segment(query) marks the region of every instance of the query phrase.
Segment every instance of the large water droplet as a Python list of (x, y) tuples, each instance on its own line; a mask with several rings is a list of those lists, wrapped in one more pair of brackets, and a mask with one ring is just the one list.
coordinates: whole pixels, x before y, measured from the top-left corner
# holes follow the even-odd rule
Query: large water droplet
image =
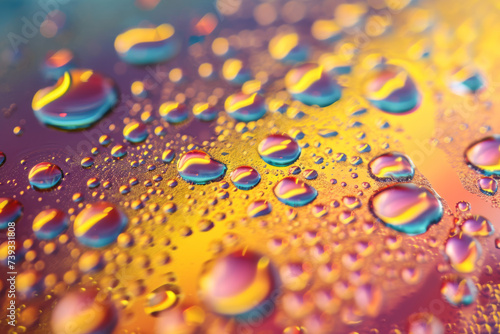
[(446, 242), (445, 247), (445, 253), (452, 267), (457, 271), (463, 273), (472, 273), (476, 268), (477, 262), (481, 255), (481, 247), (478, 241), (472, 237), (464, 233), (449, 238)]
[(231, 173), (230, 177), (233, 184), (239, 189), (244, 190), (248, 190), (254, 187), (260, 182), (261, 178), (260, 174), (253, 168), (249, 166), (241, 166), (234, 169)]
[(301, 149), (297, 142), (289, 136), (285, 134), (274, 134), (268, 136), (259, 143), (258, 150), (260, 156), (265, 162), (274, 166), (288, 166), (298, 159), (301, 153)]
[(294, 98), (307, 105), (317, 105), (321, 107), (325, 107), (330, 105), (340, 99), (341, 95), (341, 88), (335, 80), (325, 73), (322, 66), (312, 63), (305, 63), (295, 67), (288, 72), (285, 78), (285, 83), (288, 91)]
[(414, 176), (414, 166), (410, 159), (401, 153), (391, 152), (380, 155), (369, 162), (368, 167), (369, 173), (372, 178), (378, 181), (384, 182), (393, 181), (403, 182), (412, 180)]
[(225, 102), (225, 109), (228, 114), (235, 119), (239, 121), (246, 122), (256, 121), (265, 115), (266, 111), (264, 101), (264, 97), (257, 93), (250, 94), (246, 94), (241, 92), (228, 96)]
[(128, 222), (127, 216), (115, 206), (108, 202), (98, 202), (89, 205), (78, 214), (74, 223), (74, 232), (75, 236), (80, 243), (89, 247), (98, 248), (106, 246), (115, 241), (118, 236), (125, 228)]
[(388, 113), (395, 114), (402, 114), (412, 112), (419, 106), (421, 98), (420, 94), (417, 89), (414, 82), (408, 73), (402, 68), (392, 65), (384, 65), (375, 68), (366, 78), (363, 85), (363, 93), (367, 100), (371, 102), (376, 107)]
[(66, 214), (62, 211), (58, 209), (48, 209), (42, 211), (34, 218), (32, 228), (35, 235), (38, 239), (52, 239), (56, 237), (65, 230), (66, 230), (69, 225), (69, 220)]
[(32, 108), (37, 118), (42, 122), (48, 125), (63, 129), (76, 129), (88, 127), (102, 118), (116, 103), (118, 99), (117, 95), (113, 82), (109, 79), (98, 74), (91, 70), (85, 69), (73, 69), (63, 75), (54, 86), (41, 89), (35, 95), (32, 102)]
[(14, 199), (8, 198), (0, 198), (0, 230), (8, 227), (10, 222), (17, 222), (21, 216), (23, 212), (23, 208), (22, 204), (18, 201)]
[(48, 162), (41, 162), (33, 167), (30, 171), (28, 176), (29, 182), (34, 189), (39, 190), (44, 190), (52, 188), (56, 186), (61, 180), (63, 176), (62, 170), (56, 165), (52, 163)]
[(484, 237), (489, 236), (493, 234), (495, 230), (491, 222), (487, 219), (479, 215), (475, 215), (467, 218), (461, 225), (461, 230), (466, 234), (470, 236), (480, 236)]
[(439, 222), (443, 215), (443, 208), (441, 203), (437, 196), (432, 190), (425, 187), (412, 184), (399, 184), (382, 189), (370, 198), (370, 208), (373, 214), (383, 223), (394, 230), (405, 233), (409, 235), (415, 235), (425, 233), (431, 225)]
[(495, 176), (500, 176), (500, 135), (494, 135), (482, 139), (472, 144), (466, 149), (465, 154), (466, 161), (469, 166), (488, 176), (494, 175)]
[(182, 155), (178, 161), (177, 168), (180, 175), (184, 180), (198, 184), (205, 184), (215, 180), (223, 176), (226, 170), (226, 166), (220, 162), (216, 161), (208, 153), (198, 150), (191, 150)]
[(199, 280), (200, 294), (203, 301), (208, 308), (217, 313), (228, 316), (236, 316), (239, 318), (246, 318), (250, 317), (258, 312), (259, 316), (268, 315), (271, 310), (265, 309), (265, 303), (271, 299), (275, 298), (274, 294), (279, 284), (273, 267), (268, 257), (260, 255), (251, 251), (246, 250), (232, 253), (208, 263)]
[(318, 193), (316, 189), (302, 181), (294, 177), (289, 176), (285, 178), (278, 182), (274, 188), (274, 193), (279, 200), (284, 203), (290, 206), (296, 207), (305, 205), (311, 202), (316, 198)]

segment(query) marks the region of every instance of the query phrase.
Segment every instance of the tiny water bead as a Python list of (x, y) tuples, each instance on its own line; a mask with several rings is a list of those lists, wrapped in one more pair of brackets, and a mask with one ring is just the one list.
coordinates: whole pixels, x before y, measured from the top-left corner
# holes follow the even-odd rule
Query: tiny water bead
[(248, 216), (253, 218), (267, 215), (271, 213), (272, 209), (271, 204), (266, 200), (258, 200), (253, 202), (248, 206), (247, 211)]
[(43, 123), (58, 128), (71, 130), (85, 128), (100, 120), (118, 101), (118, 95), (111, 80), (91, 70), (85, 69), (73, 69), (63, 75), (54, 86), (41, 89), (35, 95), (32, 102), (32, 108), (37, 118)]
[(363, 94), (369, 102), (382, 111), (393, 114), (404, 114), (416, 110), (420, 103), (421, 97), (413, 80), (407, 72), (403, 68), (393, 65), (381, 65), (372, 70), (365, 79), (363, 86)]
[(443, 215), (443, 208), (441, 203), (434, 191), (423, 186), (419, 186), (412, 184), (398, 184), (381, 189), (370, 198), (369, 205), (372, 212), (383, 224), (397, 231), (410, 235), (416, 235), (424, 233), (428, 230), (431, 225), (439, 222)]
[(192, 110), (195, 117), (202, 121), (211, 121), (215, 119), (216, 118), (219, 111), (217, 108), (209, 103), (198, 103), (193, 106), (193, 110)]
[(165, 149), (162, 154), (162, 161), (165, 163), (170, 163), (175, 157), (175, 151), (171, 149)]
[(89, 247), (100, 248), (108, 245), (115, 241), (120, 233), (124, 230), (128, 222), (127, 216), (112, 203), (101, 201), (89, 205), (78, 214), (74, 222), (74, 233), (77, 240), (82, 244)]
[(62, 211), (58, 209), (48, 209), (42, 211), (34, 218), (32, 228), (35, 235), (38, 239), (44, 240), (48, 239), (52, 239), (60, 235), (63, 231), (67, 229), (69, 225), (69, 219), (67, 215)]
[(307, 105), (317, 105), (321, 107), (325, 107), (330, 105), (340, 99), (341, 95), (341, 88), (338, 83), (325, 72), (322, 66), (314, 63), (304, 63), (292, 68), (287, 74), (285, 78), (285, 84), (288, 92), (297, 100)]
[(479, 215), (475, 215), (467, 218), (461, 225), (461, 230), (466, 234), (470, 236), (479, 236), (484, 237), (492, 235), (495, 231), (493, 226), (491, 222), (487, 219)]
[(50, 324), (54, 334), (66, 334), (70, 332), (74, 333), (85, 334), (111, 333), (118, 322), (118, 313), (111, 300), (101, 296), (96, 289), (85, 289), (71, 292), (67, 294), (57, 303), (52, 312)]
[(258, 148), (258, 153), (265, 162), (271, 165), (281, 167), (290, 165), (298, 159), (301, 153), (301, 149), (297, 142), (289, 136), (285, 134), (273, 134), (268, 136), (259, 143)]
[(3, 197), (4, 198), (0, 198), (0, 230), (6, 229), (8, 227), (10, 222), (16, 223), (20, 218), (23, 212), (23, 206), (20, 202), (16, 200), (11, 198), (7, 198)]
[(265, 102), (264, 97), (258, 93), (247, 94), (243, 92), (239, 92), (227, 97), (224, 105), (226, 112), (232, 117), (238, 121), (244, 122), (248, 122), (255, 121), (261, 118), (265, 115), (266, 111)]
[(415, 172), (413, 163), (411, 161), (408, 157), (400, 153), (394, 152), (390, 152), (381, 155), (371, 160), (368, 165), (368, 170), (371, 177), (376, 180), (382, 182), (387, 182), (394, 181), (403, 182), (412, 180)]
[(175, 31), (174, 27), (168, 24), (162, 24), (156, 27), (144, 27), (132, 28), (117, 36), (114, 43), (115, 49), (121, 59), (128, 63), (136, 65), (141, 65), (152, 64), (166, 61), (172, 58), (179, 52), (180, 44), (175, 35)]
[(476, 269), (477, 261), (479, 260), (482, 251), (479, 242), (474, 238), (465, 233), (461, 233), (450, 238), (446, 241), (445, 248), (445, 253), (453, 269), (461, 273), (471, 273)]
[(244, 250), (231, 253), (207, 263), (205, 268), (199, 279), (199, 284), (200, 296), (205, 305), (213, 312), (226, 316), (235, 316), (240, 319), (251, 318), (252, 315), (266, 316), (273, 310), (268, 310), (265, 306), (266, 302), (274, 302), (275, 293), (279, 286), (279, 282), (275, 270), (268, 257), (261, 255), (249, 250)]
[(290, 206), (295, 207), (303, 206), (313, 201), (317, 197), (318, 193), (316, 189), (304, 182), (294, 177), (289, 176), (281, 180), (275, 185), (274, 189), (274, 193), (277, 198), (283, 203)]
[(451, 91), (458, 95), (464, 95), (477, 93), (483, 90), (486, 86), (485, 80), (483, 76), (478, 69), (473, 66), (466, 66), (457, 70), (452, 74), (449, 82), (449, 86)]
[(169, 101), (162, 104), (159, 109), (159, 113), (162, 118), (168, 122), (173, 124), (177, 124), (185, 121), (188, 117), (188, 111), (186, 105), (182, 104), (183, 103)]
[(461, 278), (457, 276), (452, 277), (444, 279), (441, 288), (441, 293), (447, 302), (456, 307), (467, 306), (471, 304), (475, 301), (477, 297), (478, 291), (473, 281), (469, 278)]
[(94, 165), (94, 159), (91, 157), (84, 157), (81, 161), (81, 163), (80, 163), (83, 168), (89, 168)]
[(166, 284), (157, 288), (151, 292), (147, 294), (146, 299), (146, 304), (143, 310), (148, 314), (154, 316), (159, 316), (161, 312), (166, 311), (174, 307), (178, 304), (180, 297), (180, 290), (177, 285), (171, 284)]
[(200, 150), (191, 150), (182, 155), (178, 161), (177, 168), (179, 175), (185, 180), (197, 184), (205, 184), (215, 180), (223, 176), (226, 170), (226, 166), (220, 162), (215, 160), (207, 153)]
[(52, 163), (48, 162), (41, 162), (33, 167), (30, 171), (28, 176), (29, 182), (32, 187), (37, 190), (46, 190), (55, 187), (61, 180), (63, 176), (62, 170), (56, 165)]
[(478, 186), (479, 188), (482, 193), (489, 196), (493, 196), (497, 193), (498, 189), (498, 182), (496, 179), (489, 177), (483, 177), (478, 180)]
[(123, 135), (126, 140), (133, 143), (139, 143), (143, 141), (147, 138), (148, 134), (147, 128), (145, 124), (144, 123), (133, 120), (126, 125), (123, 130)]
[(487, 176), (500, 176), (500, 135), (493, 135), (475, 142), (468, 147), (465, 152), (465, 158), (468, 165), (472, 168), (477, 170)]
[(261, 178), (260, 174), (253, 168), (249, 166), (240, 166), (231, 172), (230, 177), (231, 181), (238, 189), (245, 190), (249, 190), (256, 186), (260, 182)]

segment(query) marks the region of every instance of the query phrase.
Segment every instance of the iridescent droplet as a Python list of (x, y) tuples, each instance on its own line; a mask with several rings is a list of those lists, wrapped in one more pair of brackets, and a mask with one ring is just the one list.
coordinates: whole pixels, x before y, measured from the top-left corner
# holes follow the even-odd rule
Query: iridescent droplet
[(498, 189), (498, 182), (496, 179), (489, 177), (483, 177), (478, 180), (478, 186), (479, 188), (482, 193), (489, 196), (493, 196), (497, 193)]
[(134, 143), (138, 143), (143, 141), (147, 138), (148, 134), (147, 128), (145, 124), (144, 123), (133, 120), (126, 125), (123, 130), (123, 134), (125, 139), (130, 142)]
[(249, 166), (240, 166), (231, 172), (230, 177), (233, 184), (239, 189), (244, 190), (248, 190), (254, 187), (260, 182), (261, 178), (260, 174), (253, 168)]
[(414, 176), (414, 165), (408, 157), (400, 153), (394, 152), (390, 152), (381, 155), (371, 160), (368, 165), (368, 170), (371, 177), (376, 180), (382, 182), (394, 181), (403, 182), (412, 180)]
[(169, 24), (162, 24), (156, 27), (141, 27), (129, 29), (116, 37), (114, 44), (115, 49), (121, 59), (128, 63), (132, 64), (141, 65), (152, 64), (165, 61), (171, 59), (179, 52), (180, 44), (175, 35), (175, 28)]
[(278, 182), (274, 188), (274, 193), (279, 200), (285, 204), (294, 207), (302, 206), (307, 204), (311, 202), (316, 198), (318, 193), (316, 189), (304, 182), (294, 177), (289, 176), (285, 178)]
[(161, 312), (166, 311), (172, 308), (178, 304), (180, 297), (180, 290), (177, 285), (171, 284), (166, 284), (157, 288), (151, 292), (146, 296), (146, 304), (144, 309), (147, 314), (154, 316), (159, 316)]
[(85, 128), (100, 120), (118, 101), (118, 95), (111, 80), (91, 70), (85, 69), (73, 69), (63, 75), (54, 86), (44, 88), (38, 91), (33, 98), (32, 107), (36, 117), (42, 122), (48, 125), (63, 129), (76, 129)]
[(458, 95), (474, 94), (483, 90), (486, 86), (485, 80), (483, 76), (478, 69), (473, 66), (467, 66), (455, 71), (451, 76), (449, 84), (451, 91)]
[(446, 241), (445, 248), (445, 253), (453, 269), (461, 273), (470, 273), (474, 271), (482, 252), (481, 247), (478, 241), (472, 237), (464, 233), (461, 233), (450, 238)]
[(179, 174), (184, 180), (198, 184), (205, 184), (215, 180), (223, 176), (226, 170), (226, 166), (220, 162), (215, 160), (207, 153), (199, 150), (191, 150), (182, 155), (178, 161), (177, 168)]
[(420, 103), (421, 97), (414, 82), (408, 73), (403, 68), (392, 65), (382, 65), (372, 70), (364, 81), (363, 88), (363, 93), (367, 100), (371, 102), (376, 107), (387, 113), (396, 114), (405, 114), (416, 110)]
[(163, 151), (162, 156), (162, 161), (165, 163), (169, 163), (174, 159), (175, 155), (175, 151), (171, 149), (167, 149)]
[(225, 61), (222, 68), (222, 77), (230, 83), (237, 85), (241, 85), (247, 81), (251, 79), (251, 73), (246, 65), (245, 67), (242, 60), (231, 58)]
[(48, 162), (41, 162), (33, 167), (30, 171), (28, 176), (29, 182), (34, 189), (39, 190), (44, 190), (52, 188), (56, 186), (61, 180), (63, 176), (62, 170), (56, 165), (52, 163)]
[(81, 166), (84, 168), (90, 168), (94, 163), (94, 159), (91, 157), (84, 157), (81, 161)]
[(398, 184), (382, 189), (370, 198), (370, 208), (373, 214), (383, 223), (394, 230), (405, 233), (409, 235), (416, 235), (424, 233), (428, 230), (431, 225), (439, 222), (443, 215), (443, 208), (441, 203), (434, 191), (423, 186), (419, 186), (412, 184)]
[(408, 334), (445, 334), (445, 328), (443, 324), (439, 318), (430, 313), (418, 313), (411, 315), (409, 319)]
[(478, 292), (476, 287), (473, 281), (469, 278), (461, 278), (457, 276), (444, 279), (441, 288), (441, 293), (446, 300), (452, 305), (456, 307), (467, 306), (473, 303), (476, 299)]
[(487, 219), (479, 215), (475, 215), (467, 218), (461, 225), (461, 230), (466, 234), (473, 236), (480, 236), (484, 237), (492, 235), (495, 231), (492, 223)]
[(274, 59), (279, 60), (285, 63), (294, 63), (301, 62), (306, 60), (308, 55), (308, 49), (304, 45), (299, 43), (299, 34), (292, 32), (290, 33), (280, 33), (275, 36), (270, 40), (268, 48), (269, 52)]
[(10, 222), (16, 223), (22, 215), (24, 209), (21, 203), (15, 199), (2, 197), (4, 198), (0, 198), (0, 230), (6, 229), (9, 225)]
[(494, 136), (487, 137), (475, 142), (468, 147), (465, 152), (465, 158), (468, 165), (472, 168), (477, 170), (487, 176), (500, 176), (500, 135), (492, 135)]
[(104, 201), (102, 202), (97, 202), (89, 205), (78, 214), (74, 222), (74, 233), (77, 240), (82, 244), (89, 247), (98, 248), (106, 246), (115, 241), (120, 233), (124, 230), (128, 222), (127, 216), (113, 204)]
[(238, 93), (231, 95), (226, 99), (224, 107), (226, 111), (230, 116), (239, 121), (244, 122), (248, 122), (255, 121), (263, 117), (266, 112), (265, 103), (264, 97), (258, 93), (246, 94), (242, 92), (238, 92)]
[(211, 121), (215, 119), (216, 118), (219, 111), (217, 108), (209, 103), (198, 103), (193, 106), (193, 112), (194, 116), (200, 120), (205, 121)]
[(287, 74), (285, 78), (285, 84), (288, 91), (295, 99), (307, 105), (317, 105), (321, 107), (325, 107), (330, 105), (340, 99), (341, 95), (341, 88), (338, 83), (325, 72), (322, 66), (312, 63), (304, 63), (292, 68)]
[(259, 314), (260, 317), (268, 315), (271, 310), (265, 308), (267, 302), (274, 302), (276, 289), (279, 289), (279, 282), (274, 269), (269, 258), (248, 250), (234, 252), (207, 263), (206, 267), (199, 279), (200, 295), (202, 300), (209, 310), (222, 315), (229, 316), (235, 316), (241, 319), (249, 318), (253, 315)]
[(5, 153), (0, 151), (0, 167), (3, 166), (6, 161), (6, 157)]
[(126, 155), (127, 153), (126, 147), (120, 144), (117, 145), (116, 145), (111, 149), (111, 153), (114, 158), (120, 158)]
[(188, 116), (188, 111), (185, 105), (181, 103), (169, 101), (164, 103), (160, 106), (159, 111), (160, 116), (168, 122), (173, 124), (177, 124), (187, 120)]
[(257, 200), (253, 202), (248, 206), (247, 211), (248, 216), (253, 218), (268, 215), (272, 210), (271, 204), (266, 200)]
[(60, 78), (67, 71), (75, 67), (74, 58), (73, 54), (70, 50), (66, 49), (61, 49), (55, 52), (50, 52), (45, 59), (43, 66), (43, 71), (46, 78), (56, 80)]
[(58, 209), (48, 209), (42, 211), (34, 218), (32, 228), (34, 233), (37, 238), (43, 240), (48, 239), (52, 239), (58, 236), (69, 226), (69, 220), (66, 214), (62, 211)]
[(285, 134), (274, 134), (268, 136), (259, 143), (258, 152), (262, 159), (267, 163), (274, 166), (288, 166), (297, 160), (301, 153), (301, 149), (297, 142), (289, 136)]

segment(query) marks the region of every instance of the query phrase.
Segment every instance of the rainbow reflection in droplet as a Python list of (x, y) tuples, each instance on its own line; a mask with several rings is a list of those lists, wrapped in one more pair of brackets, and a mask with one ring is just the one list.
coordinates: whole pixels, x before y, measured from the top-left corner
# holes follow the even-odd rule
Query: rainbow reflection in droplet
[(289, 136), (285, 134), (273, 134), (268, 136), (259, 143), (258, 148), (258, 153), (265, 162), (271, 165), (281, 167), (290, 165), (298, 159), (301, 153), (301, 149), (297, 142)]
[(48, 162), (41, 162), (33, 167), (30, 171), (28, 176), (29, 182), (32, 187), (37, 190), (46, 190), (55, 187), (61, 180), (63, 176), (62, 170), (56, 165), (52, 163)]
[(446, 241), (445, 248), (445, 253), (449, 261), (452, 268), (461, 273), (471, 273), (476, 269), (477, 263), (481, 255), (482, 250), (479, 242), (474, 238), (465, 233), (461, 233), (450, 238)]
[(62, 211), (58, 209), (47, 209), (42, 211), (34, 218), (32, 228), (34, 233), (37, 238), (43, 240), (48, 239), (52, 239), (60, 235), (63, 231), (67, 229), (69, 225), (69, 219), (67, 215)]
[(401, 153), (394, 152), (390, 152), (381, 155), (371, 160), (368, 165), (368, 170), (371, 177), (376, 180), (383, 182), (394, 181), (403, 182), (412, 180), (415, 172), (413, 164), (409, 158)]
[(112, 203), (101, 201), (89, 205), (78, 214), (74, 222), (74, 233), (77, 240), (82, 244), (89, 247), (98, 248), (106, 246), (115, 241), (120, 233), (124, 230), (128, 222), (128, 217), (118, 208)]
[(318, 193), (316, 189), (304, 182), (294, 177), (289, 176), (281, 180), (275, 185), (274, 189), (274, 193), (277, 198), (283, 203), (290, 206), (295, 207), (303, 206), (313, 201), (317, 197)]
[(465, 158), (468, 165), (472, 168), (477, 170), (483, 174), (489, 176), (500, 176), (500, 135), (492, 135), (494, 136), (487, 137), (475, 142), (468, 147), (465, 152)]
[(130, 142), (134, 143), (138, 143), (143, 141), (147, 138), (148, 134), (147, 128), (145, 124), (144, 123), (133, 120), (126, 125), (123, 130), (123, 134), (125, 139)]
[(474, 94), (483, 90), (486, 86), (485, 79), (478, 69), (473, 66), (469, 65), (457, 70), (452, 74), (449, 82), (450, 90), (458, 95)]
[(483, 177), (478, 180), (478, 186), (481, 192), (486, 195), (490, 196), (494, 196), (497, 193), (498, 189), (498, 181), (495, 179), (491, 177)]
[(271, 204), (266, 200), (257, 200), (253, 202), (248, 206), (247, 211), (248, 216), (253, 218), (258, 217), (264, 216), (270, 214), (272, 210)]
[(387, 226), (397, 231), (405, 233), (409, 235), (416, 235), (424, 233), (428, 230), (431, 225), (439, 222), (443, 215), (443, 208), (441, 203), (434, 191), (423, 186), (419, 186), (412, 184), (398, 184), (380, 190), (370, 198), (369, 206), (372, 212), (379, 220)]
[(76, 129), (85, 128), (100, 120), (117, 102), (118, 96), (114, 87), (114, 83), (109, 79), (91, 70), (85, 69), (73, 69), (63, 75), (54, 86), (44, 88), (38, 91), (33, 98), (32, 107), (36, 117), (43, 123), (52, 126), (63, 129)]
[(160, 116), (168, 122), (174, 124), (180, 123), (187, 120), (189, 114), (187, 109), (185, 105), (181, 103), (169, 101), (164, 103), (160, 106), (159, 111)]
[(216, 118), (219, 111), (217, 108), (209, 103), (198, 103), (193, 106), (193, 110), (192, 110), (195, 117), (202, 121), (211, 121), (215, 119)]
[(23, 206), (20, 202), (16, 200), (11, 198), (7, 198), (3, 197), (4, 198), (0, 198), (0, 230), (6, 229), (9, 225), (10, 221), (14, 223), (18, 221), (21, 216), (23, 212)]
[(226, 111), (230, 116), (239, 121), (244, 122), (248, 122), (255, 121), (261, 118), (265, 115), (266, 111), (264, 97), (257, 93), (247, 94), (242, 92), (238, 92), (238, 93), (231, 95), (226, 99), (224, 107)]
[(191, 150), (182, 155), (178, 161), (177, 168), (179, 174), (184, 180), (198, 184), (205, 184), (215, 180), (223, 176), (226, 170), (226, 166), (220, 162), (213, 159), (208, 153), (198, 150)]
[(260, 174), (253, 168), (249, 166), (240, 166), (231, 172), (230, 177), (232, 183), (239, 189), (244, 190), (248, 190), (254, 187), (260, 182), (261, 178)]
[(467, 306), (471, 304), (475, 301), (477, 297), (478, 291), (473, 281), (469, 278), (461, 278), (457, 276), (452, 277), (443, 279), (441, 289), (441, 293), (444, 298), (452, 305), (456, 307)]
[(493, 224), (489, 220), (482, 216), (477, 215), (471, 216), (465, 219), (461, 226), (461, 230), (466, 234), (470, 236), (479, 236), (484, 237), (492, 235), (495, 231)]
[(157, 288), (151, 292), (147, 294), (146, 299), (146, 304), (143, 310), (148, 314), (154, 316), (158, 316), (162, 312), (170, 309), (177, 305), (179, 301), (180, 297), (180, 292), (179, 287), (173, 284), (166, 284)]

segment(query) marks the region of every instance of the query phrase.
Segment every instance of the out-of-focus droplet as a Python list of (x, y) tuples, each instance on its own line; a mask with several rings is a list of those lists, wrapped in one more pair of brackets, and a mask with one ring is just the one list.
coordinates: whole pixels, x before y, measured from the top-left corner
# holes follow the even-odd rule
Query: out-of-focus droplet
[(247, 250), (235, 252), (208, 263), (199, 279), (200, 295), (202, 300), (209, 310), (222, 315), (229, 316), (236, 316), (239, 318), (249, 318), (253, 315), (266, 316), (272, 311), (264, 307), (267, 300), (268, 301), (274, 302), (274, 293), (279, 287), (279, 283), (274, 269), (269, 258)]
[(476, 269), (477, 263), (481, 255), (481, 247), (478, 241), (472, 237), (464, 233), (461, 233), (450, 238), (446, 241), (445, 248), (445, 253), (453, 269), (461, 273), (471, 273)]
[(222, 68), (222, 77), (230, 83), (237, 85), (241, 85), (247, 81), (251, 79), (251, 74), (249, 70), (243, 63), (240, 59), (230, 58), (225, 61)]
[(462, 95), (473, 94), (478, 93), (486, 87), (485, 79), (478, 69), (472, 66), (466, 66), (458, 70), (453, 73), (450, 79), (449, 84), (451, 91), (458, 95)]
[(5, 198), (0, 198), (0, 230), (6, 229), (9, 225), (9, 223), (16, 223), (22, 215), (24, 209), (22, 204), (18, 201), (14, 199), (10, 198)]
[(271, 213), (272, 209), (271, 204), (266, 200), (257, 200), (253, 202), (248, 206), (247, 211), (248, 216), (253, 218), (267, 215)]
[(295, 207), (303, 206), (311, 202), (316, 198), (318, 193), (316, 189), (304, 182), (294, 177), (289, 176), (281, 180), (275, 185), (274, 189), (274, 193), (279, 200), (285, 204), (290, 206)]
[(285, 63), (296, 63), (301, 62), (306, 60), (308, 55), (308, 50), (306, 46), (300, 43), (298, 33), (290, 32), (292, 33), (281, 33), (273, 37), (269, 43), (269, 52), (274, 59), (279, 60)]
[(408, 157), (400, 153), (394, 152), (386, 153), (379, 156), (370, 161), (368, 165), (368, 170), (371, 177), (376, 180), (383, 182), (394, 181), (403, 182), (412, 180), (415, 172), (413, 163), (411, 161)]
[(33, 167), (30, 171), (28, 176), (29, 182), (32, 187), (37, 190), (46, 190), (55, 187), (61, 180), (63, 176), (62, 170), (56, 165), (52, 163), (48, 162), (41, 162)]
[(421, 100), (421, 96), (413, 80), (407, 71), (400, 67), (393, 65), (382, 65), (373, 69), (366, 77), (363, 84), (363, 94), (368, 101), (376, 107), (385, 112), (392, 114), (404, 114), (415, 111), (419, 105)]
[(216, 118), (219, 111), (217, 108), (209, 103), (198, 103), (193, 106), (193, 112), (194, 116), (200, 120), (205, 121), (211, 121), (215, 119)]
[(325, 107), (330, 105), (340, 99), (341, 95), (341, 88), (336, 81), (324, 72), (323, 66), (312, 63), (305, 63), (296, 66), (289, 71), (285, 78), (285, 84), (288, 91), (294, 98), (307, 105), (317, 105), (321, 107)]
[(74, 60), (74, 56), (72, 52), (67, 49), (61, 49), (55, 52), (50, 52), (45, 59), (43, 66), (43, 71), (46, 78), (56, 80), (60, 78), (65, 72), (75, 67)]
[(265, 115), (266, 111), (265, 105), (264, 103), (265, 101), (263, 96), (257, 93), (250, 94), (246, 94), (241, 92), (228, 96), (225, 102), (225, 109), (228, 114), (235, 119), (242, 122), (248, 122), (255, 121), (261, 118)]
[(494, 136), (487, 137), (475, 142), (468, 147), (465, 152), (466, 163), (472, 168), (477, 170), (487, 176), (500, 176), (500, 135), (492, 135)]
[(487, 219), (479, 215), (475, 215), (467, 218), (461, 225), (461, 230), (466, 234), (470, 236), (479, 236), (484, 237), (492, 235), (495, 231), (495, 230), (491, 222)]
[(132, 28), (117, 36), (114, 43), (115, 49), (121, 59), (130, 64), (141, 65), (152, 64), (166, 61), (172, 58), (179, 52), (180, 44), (175, 35), (175, 31), (174, 27), (168, 24), (162, 24), (156, 27), (146, 28)]
[(144, 308), (145, 312), (150, 315), (154, 316), (158, 316), (161, 312), (166, 311), (172, 308), (178, 304), (180, 297), (180, 290), (177, 285), (171, 284), (166, 284), (157, 288), (151, 292), (146, 296), (146, 304)]
[(285, 134), (274, 134), (268, 136), (259, 143), (258, 152), (262, 159), (267, 163), (271, 165), (281, 167), (290, 165), (298, 159), (301, 153), (301, 149), (297, 142), (289, 136)]
[(125, 139), (130, 142), (134, 143), (138, 143), (143, 141), (147, 138), (148, 134), (147, 128), (145, 124), (144, 123), (133, 120), (126, 125), (123, 130), (123, 134)]
[(220, 162), (215, 160), (208, 154), (199, 150), (191, 150), (182, 155), (178, 161), (177, 168), (179, 174), (184, 180), (198, 184), (205, 184), (213, 181), (223, 176), (226, 170), (226, 166)]
[(159, 111), (160, 116), (168, 122), (174, 124), (180, 123), (188, 119), (188, 111), (185, 105), (181, 103), (169, 101), (164, 103), (160, 106)]
[(91, 70), (85, 69), (73, 69), (63, 75), (54, 86), (41, 89), (34, 95), (32, 103), (32, 108), (36, 116), (42, 123), (62, 129), (76, 129), (85, 128), (100, 120), (118, 101), (118, 95), (111, 80)]
[(48, 239), (52, 239), (60, 235), (69, 225), (69, 220), (66, 214), (62, 211), (58, 209), (47, 209), (42, 211), (34, 218), (32, 227), (34, 233), (37, 238), (43, 240)]
[(74, 233), (77, 240), (82, 244), (89, 247), (98, 248), (106, 246), (115, 241), (120, 233), (124, 230), (128, 222), (128, 217), (118, 208), (114, 205), (108, 202), (98, 202), (89, 205), (78, 214), (74, 222)]
[(445, 334), (445, 328), (443, 324), (439, 318), (430, 313), (417, 313), (411, 315), (409, 319), (408, 330), (409, 334)]
[(462, 278), (455, 276), (457, 277), (445, 278), (443, 281), (441, 288), (441, 293), (446, 300), (452, 305), (456, 307), (467, 306), (473, 303), (476, 299), (478, 291), (472, 280), (469, 278)]
[(336, 24), (334, 20), (324, 20), (318, 19), (312, 24), (311, 29), (311, 33), (314, 38), (321, 41), (328, 42), (332, 42), (336, 41), (341, 38), (342, 34), (342, 30), (340, 26)]
[(397, 231), (405, 233), (409, 235), (416, 235), (424, 233), (428, 230), (431, 225), (439, 222), (443, 215), (443, 208), (441, 203), (434, 191), (423, 186), (419, 186), (412, 184), (398, 184), (383, 189), (377, 192), (370, 200), (370, 208), (375, 216), (387, 226)]
[(261, 178), (260, 174), (253, 168), (249, 166), (241, 166), (233, 170), (230, 175), (231, 181), (238, 189), (245, 190), (249, 190), (256, 186), (260, 182)]

